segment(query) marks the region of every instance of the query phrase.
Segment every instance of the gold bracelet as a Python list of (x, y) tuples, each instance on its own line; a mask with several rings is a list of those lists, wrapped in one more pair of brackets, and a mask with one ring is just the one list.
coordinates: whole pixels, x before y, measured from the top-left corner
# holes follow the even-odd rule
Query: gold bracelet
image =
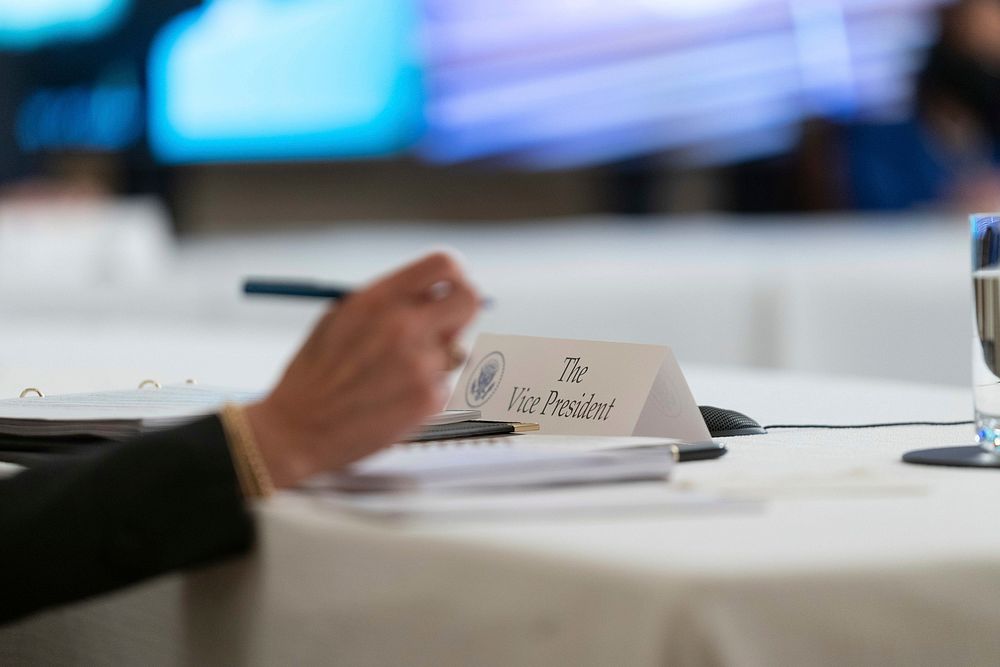
[(252, 429), (247, 419), (244, 408), (235, 404), (226, 404), (219, 414), (230, 450), (239, 483), (245, 497), (252, 498), (266, 498), (274, 493), (273, 482), (261, 455)]
[(230, 451), (232, 463), (243, 495), (247, 498), (259, 497), (259, 486), (255, 480), (249, 464), (249, 460), (245, 452), (244, 438), (240, 424), (242, 420), (239, 409), (230, 409), (237, 406), (225, 405), (219, 415)]

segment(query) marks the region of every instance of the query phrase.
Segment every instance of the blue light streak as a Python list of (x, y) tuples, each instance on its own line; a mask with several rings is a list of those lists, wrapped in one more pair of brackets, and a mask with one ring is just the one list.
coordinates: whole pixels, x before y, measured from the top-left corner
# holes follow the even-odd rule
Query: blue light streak
[(95, 37), (115, 27), (129, 8), (130, 0), (0, 0), (0, 48), (23, 50), (38, 47), (53, 42), (65, 40), (81, 40)]

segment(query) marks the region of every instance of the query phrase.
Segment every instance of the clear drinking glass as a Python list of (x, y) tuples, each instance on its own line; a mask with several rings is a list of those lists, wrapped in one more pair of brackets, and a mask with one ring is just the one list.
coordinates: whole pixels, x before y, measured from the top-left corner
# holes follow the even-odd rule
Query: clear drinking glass
[(1000, 213), (970, 215), (972, 246), (972, 272), (974, 296), (975, 333), (973, 343), (973, 380), (976, 438), (983, 448), (991, 452), (1000, 453), (1000, 358), (998, 346), (1000, 335)]

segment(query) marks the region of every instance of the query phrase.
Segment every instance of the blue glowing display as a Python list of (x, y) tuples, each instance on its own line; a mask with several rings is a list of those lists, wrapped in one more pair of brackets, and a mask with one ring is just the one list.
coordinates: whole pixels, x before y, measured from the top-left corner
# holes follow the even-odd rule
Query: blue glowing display
[(419, 146), (422, 157), (438, 164), (488, 159), (530, 168), (562, 168), (610, 162), (640, 155), (663, 154), (676, 163), (720, 163), (782, 152), (795, 144), (803, 118), (891, 118), (907, 112), (912, 78), (924, 48), (935, 38), (931, 10), (948, 0), (543, 0), (424, 0), (429, 100), (425, 110), (426, 134)]
[(149, 70), (149, 127), (151, 148), (162, 161), (181, 162), (333, 158), (390, 154), (410, 146), (420, 132), (422, 120), (422, 81), (416, 44), (418, 12), (413, 1), (404, 0), (216, 0), (197, 10), (181, 15), (161, 31), (151, 52)]
[(69, 39), (84, 39), (96, 36), (114, 27), (122, 17), (131, 0), (0, 0), (0, 48), (25, 49), (40, 46), (50, 42)]

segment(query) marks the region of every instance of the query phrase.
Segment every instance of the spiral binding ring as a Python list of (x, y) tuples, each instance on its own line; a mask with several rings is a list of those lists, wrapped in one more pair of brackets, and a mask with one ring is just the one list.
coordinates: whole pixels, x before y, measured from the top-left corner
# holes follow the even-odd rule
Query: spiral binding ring
[(152, 386), (156, 389), (161, 389), (161, 384), (157, 380), (153, 379), (146, 379), (139, 383), (138, 388), (142, 389), (148, 386)]
[(40, 389), (33, 387), (28, 387), (20, 392), (19, 398), (24, 398), (30, 394), (34, 393), (38, 397), (44, 397), (44, 393)]

